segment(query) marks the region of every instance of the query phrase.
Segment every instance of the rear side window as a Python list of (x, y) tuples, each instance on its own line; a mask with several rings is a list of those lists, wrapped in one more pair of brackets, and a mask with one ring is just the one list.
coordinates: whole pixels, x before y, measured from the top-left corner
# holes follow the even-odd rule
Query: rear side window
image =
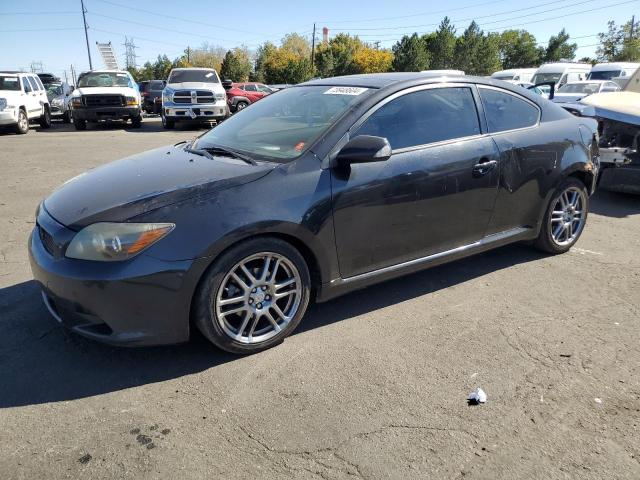
[(369, 135), (386, 137), (394, 150), (480, 134), (480, 127), (475, 102), (470, 87), (448, 87), (421, 90), (401, 96), (387, 103), (374, 112), (357, 131), (357, 135)]
[(38, 76), (33, 77), (35, 81), (36, 81), (38, 85), (40, 90), (45, 90), (44, 86), (41, 80)]
[(537, 107), (517, 96), (505, 92), (480, 87), (479, 89), (486, 115), (489, 131), (492, 133), (534, 126), (538, 122), (539, 116), (539, 111)]
[(244, 88), (245, 91), (253, 91), (255, 92), (257, 90), (255, 85), (253, 84), (247, 84), (249, 85), (245, 85)]
[(30, 77), (26, 77), (31, 87), (32, 91), (36, 91), (40, 89), (39, 88), (36, 81), (35, 82), (34, 78), (29, 76)]

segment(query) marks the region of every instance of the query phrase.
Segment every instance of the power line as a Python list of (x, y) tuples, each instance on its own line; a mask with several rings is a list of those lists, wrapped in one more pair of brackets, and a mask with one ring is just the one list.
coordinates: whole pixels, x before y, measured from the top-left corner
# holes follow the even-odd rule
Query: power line
[(57, 31), (80, 30), (84, 29), (81, 27), (66, 27), (62, 28), (47, 28), (25, 29), (18, 29), (4, 30), (0, 30), (0, 33), (6, 33), (29, 32), (34, 32)]
[(77, 12), (73, 11), (43, 11), (39, 12), (0, 12), (0, 16), (27, 15), (31, 16), (34, 15), (73, 15), (77, 15)]
[[(464, 18), (460, 19), (450, 20), (452, 24), (469, 21), (473, 21), (484, 18), (492, 18), (497, 16), (529, 10), (549, 5), (556, 5), (570, 0), (556, 0), (541, 4), (530, 7), (500, 12), (484, 15)], [(593, 2), (597, 0), (582, 0), (575, 3), (537, 12), (533, 12), (525, 15), (508, 18), (485, 23), (486, 24), (512, 20), (549, 12)], [(438, 26), (440, 22), (435, 23), (412, 25), (405, 25), (393, 27), (368, 28), (351, 28), (345, 29), (351, 31), (367, 31), (372, 30), (376, 31), (385, 30), (392, 30), (408, 28), (420, 28), (425, 27)]]

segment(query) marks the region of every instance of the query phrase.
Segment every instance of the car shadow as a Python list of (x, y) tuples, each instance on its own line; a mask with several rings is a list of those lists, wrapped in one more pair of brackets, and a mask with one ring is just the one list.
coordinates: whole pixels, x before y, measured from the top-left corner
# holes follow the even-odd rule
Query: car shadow
[[(191, 341), (182, 345), (140, 348), (120, 348), (103, 345), (67, 331), (52, 319), (42, 304), (39, 289), (33, 280), (0, 289), (0, 368), (0, 408), (4, 408), (78, 399), (176, 378), (206, 370), (234, 360), (238, 357), (216, 349), (199, 334), (192, 335)], [(440, 290), (504, 268), (540, 259), (543, 255), (528, 247), (513, 245), (377, 285), (322, 304), (313, 305), (296, 333), (305, 332), (417, 297), (431, 294)]]
[(617, 218), (623, 218), (638, 214), (640, 214), (640, 195), (612, 192), (603, 190), (599, 190), (590, 198), (590, 213)]

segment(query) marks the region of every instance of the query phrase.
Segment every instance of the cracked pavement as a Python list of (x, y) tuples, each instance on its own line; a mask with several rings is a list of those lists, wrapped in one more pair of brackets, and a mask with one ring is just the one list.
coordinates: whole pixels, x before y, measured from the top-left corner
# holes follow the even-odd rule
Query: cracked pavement
[[(61, 329), (46, 312), (29, 273), (26, 244), (37, 203), (64, 180), (116, 158), (196, 136), (199, 132), (162, 130), (157, 120), (146, 120), (139, 132), (106, 127), (79, 132), (58, 124), (49, 131), (32, 130), (26, 137), (0, 133), (0, 349), (0, 477), (4, 479), (110, 478), (367, 479), (399, 478), (516, 479), (640, 479), (640, 255), (640, 197), (599, 192), (593, 198), (586, 230), (573, 252), (553, 258), (518, 244), (385, 283), (312, 308), (296, 333), (278, 347), (250, 357), (237, 357), (218, 351), (198, 335), (186, 345), (140, 349), (118, 349), (91, 342)], [(467, 406), (466, 395), (477, 386), (488, 392), (486, 405)]]

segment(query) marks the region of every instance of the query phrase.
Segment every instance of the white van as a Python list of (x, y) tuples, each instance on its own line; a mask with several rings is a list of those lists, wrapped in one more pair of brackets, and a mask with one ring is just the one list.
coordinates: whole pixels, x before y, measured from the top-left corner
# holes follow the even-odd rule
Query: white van
[(437, 75), (448, 76), (465, 76), (465, 72), (460, 70), (424, 70), (419, 73), (428, 73)]
[(510, 69), (494, 72), (491, 76), (492, 79), (496, 79), (518, 84), (523, 83), (530, 83), (533, 76), (536, 72), (538, 68), (522, 68), (518, 69)]
[(537, 84), (547, 82), (554, 82), (557, 88), (569, 82), (573, 82), (585, 80), (593, 67), (589, 64), (584, 63), (556, 62), (558, 63), (548, 63), (544, 64), (537, 69), (531, 80), (532, 84)]
[(590, 72), (588, 79), (591, 80), (611, 80), (616, 77), (630, 77), (640, 67), (640, 63), (624, 62), (615, 62), (611, 63), (600, 63), (595, 65)]

